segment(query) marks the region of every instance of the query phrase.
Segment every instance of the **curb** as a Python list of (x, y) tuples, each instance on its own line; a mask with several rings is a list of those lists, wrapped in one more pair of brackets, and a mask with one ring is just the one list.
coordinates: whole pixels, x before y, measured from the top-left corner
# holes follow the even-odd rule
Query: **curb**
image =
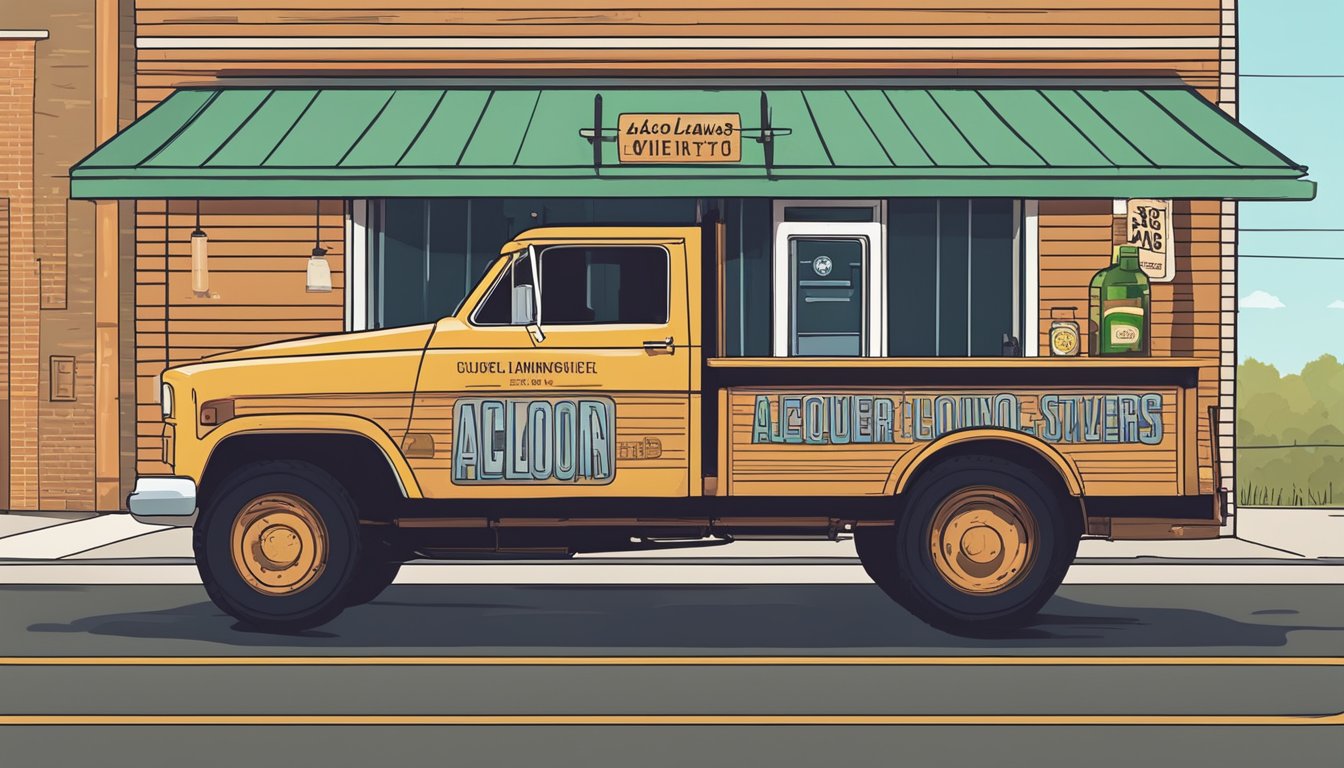
[[(481, 557), (410, 561), (405, 565), (422, 567), (481, 566), (579, 567), (583, 566), (694, 567), (717, 566), (862, 566), (858, 558), (846, 557), (771, 558), (767, 557), (717, 558), (668, 558), (662, 559), (606, 557), (598, 558), (546, 558), (542, 559)], [(1085, 566), (1282, 566), (1301, 567), (1344, 566), (1344, 558), (1206, 558), (1138, 556), (1132, 557), (1077, 558), (1072, 567)], [(195, 558), (166, 556), (138, 558), (0, 558), (0, 567), (19, 566), (100, 566), (195, 565)]]
[[(395, 584), (455, 586), (580, 586), (592, 588), (634, 586), (665, 588), (688, 585), (712, 586), (847, 585), (872, 585), (871, 580), (860, 565), (852, 563), (802, 564), (719, 563), (672, 566), (661, 563), (570, 562), (557, 567), (556, 562), (508, 561), (491, 563), (451, 562), (412, 563), (402, 569)], [(1311, 584), (1344, 585), (1344, 569), (1333, 564), (1305, 563), (1289, 569), (1273, 565), (1197, 564), (1114, 565), (1079, 563), (1070, 568), (1064, 584), (1165, 585), (1233, 584), (1240, 585)], [(0, 585), (106, 585), (129, 584), (192, 585), (200, 583), (194, 564), (177, 562), (92, 564), (81, 562), (0, 562)]]

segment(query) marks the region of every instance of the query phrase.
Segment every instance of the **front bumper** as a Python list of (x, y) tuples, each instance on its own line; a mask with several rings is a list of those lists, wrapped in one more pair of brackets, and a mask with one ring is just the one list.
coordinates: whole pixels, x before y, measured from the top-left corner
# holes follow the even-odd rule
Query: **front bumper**
[(128, 498), (128, 504), (131, 514), (141, 522), (172, 525), (190, 525), (194, 521), (196, 509), (196, 484), (191, 478), (163, 476), (138, 477), (135, 488)]

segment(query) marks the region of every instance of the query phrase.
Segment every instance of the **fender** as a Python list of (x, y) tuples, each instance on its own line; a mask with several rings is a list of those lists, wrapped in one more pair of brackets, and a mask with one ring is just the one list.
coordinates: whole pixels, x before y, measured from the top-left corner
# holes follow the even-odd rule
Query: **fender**
[(999, 428), (969, 428), (945, 434), (937, 439), (905, 453), (895, 464), (884, 488), (885, 494), (892, 495), (904, 492), (910, 480), (923, 464), (934, 457), (942, 449), (956, 445), (979, 441), (1007, 442), (1029, 448), (1055, 467), (1065, 482), (1071, 496), (1080, 497), (1084, 494), (1083, 481), (1075, 463), (1052, 446), (1036, 437), (1017, 431)]
[(406, 498), (417, 499), (424, 497), (409, 464), (389, 434), (374, 422), (357, 415), (317, 414), (273, 414), (237, 417), (229, 420), (212, 430), (201, 439), (179, 443), (179, 450), (187, 449), (175, 456), (174, 474), (200, 479), (211, 455), (225, 439), (242, 434), (309, 434), (332, 433), (357, 435), (375, 443), (392, 468)]

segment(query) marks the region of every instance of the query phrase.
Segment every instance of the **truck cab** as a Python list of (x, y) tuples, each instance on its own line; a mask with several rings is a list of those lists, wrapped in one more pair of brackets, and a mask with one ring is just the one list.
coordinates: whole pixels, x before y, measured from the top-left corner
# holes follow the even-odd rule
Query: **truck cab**
[(1027, 623), (1059, 585), (1084, 533), (1117, 537), (1216, 532), (1221, 516), (1220, 495), (1210, 489), (1216, 447), (1199, 444), (1195, 390), (1200, 367), (1217, 363), (1183, 358), (880, 357), (861, 308), (878, 298), (886, 279), (872, 269), (867, 233), (781, 232), (789, 265), (775, 275), (775, 295), (755, 297), (777, 316), (774, 357), (724, 356), (722, 231), (709, 227), (549, 227), (522, 232), (508, 244), (454, 313), (432, 324), (305, 339), (227, 353), (163, 373), (164, 458), (173, 474), (140, 478), (128, 504), (138, 519), (193, 525), (197, 565), (212, 600), (235, 617), (262, 630), (292, 631), (325, 623), (345, 608), (374, 598), (411, 559), (506, 553), (542, 556), (725, 543), (736, 537), (853, 537), (866, 572), (896, 601), (935, 627), (967, 634), (995, 633)]

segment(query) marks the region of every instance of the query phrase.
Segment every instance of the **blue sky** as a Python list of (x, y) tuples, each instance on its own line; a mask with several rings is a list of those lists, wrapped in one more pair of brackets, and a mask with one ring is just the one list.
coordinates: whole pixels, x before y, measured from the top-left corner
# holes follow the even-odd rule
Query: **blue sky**
[(1259, 74), (1344, 74), (1344, 0), (1242, 0), (1239, 4), (1240, 60), (1240, 121), (1298, 163), (1309, 166), (1309, 177), (1319, 182), (1317, 198), (1309, 203), (1243, 203), (1240, 208), (1240, 254), (1331, 256), (1342, 260), (1321, 262), (1243, 258), (1239, 263), (1239, 359), (1250, 357), (1274, 364), (1282, 372), (1298, 372), (1305, 363), (1327, 352), (1344, 359), (1344, 232), (1258, 232), (1254, 229), (1344, 228), (1344, 78), (1268, 78), (1247, 76)]

